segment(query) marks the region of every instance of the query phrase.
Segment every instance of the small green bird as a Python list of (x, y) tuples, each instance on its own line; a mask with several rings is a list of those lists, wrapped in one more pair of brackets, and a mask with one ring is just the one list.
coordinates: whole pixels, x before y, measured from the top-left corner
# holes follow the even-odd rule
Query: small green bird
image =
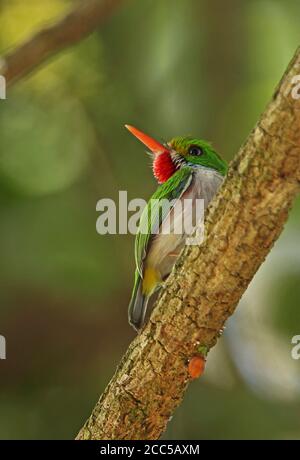
[[(176, 137), (163, 145), (131, 125), (124, 126), (153, 153), (153, 172), (155, 177), (160, 185), (150, 199), (141, 216), (138, 231), (135, 242), (135, 258), (136, 266), (134, 286), (128, 312), (129, 322), (136, 330), (140, 330), (144, 323), (148, 300), (170, 273), (175, 262), (189, 235), (184, 231), (177, 235), (173, 230), (175, 225), (174, 208), (178, 200), (190, 199), (192, 205), (187, 212), (192, 213), (197, 199), (204, 199), (204, 210), (217, 191), (227, 172), (227, 163), (219, 156), (208, 142), (200, 139), (189, 137)], [(151, 203), (159, 203), (167, 199), (172, 204), (166, 212), (157, 205), (152, 207)], [(163, 229), (168, 217), (170, 232), (164, 234)]]

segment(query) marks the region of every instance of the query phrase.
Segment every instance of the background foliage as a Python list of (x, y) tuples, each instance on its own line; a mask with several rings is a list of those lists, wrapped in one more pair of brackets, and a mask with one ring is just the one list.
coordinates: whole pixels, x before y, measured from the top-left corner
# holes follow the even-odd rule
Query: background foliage
[[(133, 235), (98, 236), (96, 232), (96, 202), (103, 197), (117, 199), (119, 190), (128, 190), (129, 198), (147, 198), (156, 187), (142, 147), (123, 128), (124, 122), (134, 124), (161, 139), (190, 134), (208, 139), (228, 161), (233, 157), (268, 101), (299, 41), (300, 3), (296, 0), (226, 1), (226, 7), (218, 0), (129, 0), (92, 36), (55, 58), (38, 72), (12, 88), (6, 101), (0, 101), (0, 333), (7, 338), (7, 361), (0, 361), (0, 438), (73, 438), (89, 413), (101, 389), (106, 385), (134, 333), (127, 324), (127, 306), (133, 282)], [(165, 438), (300, 438), (300, 362), (291, 359), (291, 337), (300, 333), (300, 276), (299, 223), (300, 205), (298, 201), (282, 236), (245, 295), (242, 306), (230, 321), (222, 339), (210, 354), (205, 376), (191, 385), (184, 402), (169, 425)], [(67, 11), (72, 2), (60, 0), (0, 0), (0, 53), (12, 48), (44, 25)]]

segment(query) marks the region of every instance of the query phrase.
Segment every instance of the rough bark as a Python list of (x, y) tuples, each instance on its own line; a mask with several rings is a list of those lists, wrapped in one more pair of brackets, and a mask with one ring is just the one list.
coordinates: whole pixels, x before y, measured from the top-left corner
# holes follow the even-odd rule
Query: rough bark
[(6, 55), (0, 58), (0, 74), (5, 77), (7, 85), (8, 86), (25, 76), (38, 67), (53, 55), (83, 39), (95, 30), (112, 12), (123, 0), (83, 0), (69, 14), (59, 21), (40, 31), (26, 42)]
[(300, 72), (300, 49), (298, 49), (271, 101), (255, 127), (231, 164), (228, 175), (219, 193), (210, 206), (206, 219), (206, 235), (204, 243), (200, 247), (190, 246), (185, 248), (175, 269), (170, 276), (158, 300), (148, 323), (131, 344), (111, 381), (97, 403), (90, 417), (79, 433), (76, 439), (157, 439), (165, 429), (169, 419), (181, 401), (190, 380), (188, 372), (188, 362), (195, 355), (214, 346), (227, 319), (234, 311), (242, 295), (281, 232), (288, 215), (288, 211), (299, 190), (300, 170), (300, 99), (294, 99), (291, 95), (293, 76)]

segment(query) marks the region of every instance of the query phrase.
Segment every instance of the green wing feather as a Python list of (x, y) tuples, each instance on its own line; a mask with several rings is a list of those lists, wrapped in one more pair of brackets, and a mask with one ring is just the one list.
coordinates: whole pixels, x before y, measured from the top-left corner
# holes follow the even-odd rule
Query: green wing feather
[(143, 262), (150, 239), (151, 235), (153, 235), (160, 226), (170, 209), (170, 207), (165, 208), (159, 204), (160, 200), (169, 200), (174, 205), (191, 183), (192, 177), (192, 168), (186, 167), (179, 170), (169, 178), (166, 182), (159, 186), (155, 193), (152, 196), (143, 211), (140, 219), (139, 230), (136, 236), (135, 245), (135, 255), (136, 267), (139, 274), (142, 277)]

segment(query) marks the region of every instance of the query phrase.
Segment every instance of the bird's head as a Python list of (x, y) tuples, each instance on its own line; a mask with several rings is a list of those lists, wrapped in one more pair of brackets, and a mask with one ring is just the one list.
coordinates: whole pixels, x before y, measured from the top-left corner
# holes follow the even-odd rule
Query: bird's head
[(213, 170), (224, 176), (227, 171), (227, 164), (217, 153), (208, 142), (200, 139), (189, 137), (176, 137), (165, 143), (161, 143), (134, 127), (129, 125), (124, 126), (147, 147), (154, 154), (153, 163), (153, 173), (160, 184), (169, 179), (177, 170), (183, 167), (188, 166), (195, 168), (201, 167)]

